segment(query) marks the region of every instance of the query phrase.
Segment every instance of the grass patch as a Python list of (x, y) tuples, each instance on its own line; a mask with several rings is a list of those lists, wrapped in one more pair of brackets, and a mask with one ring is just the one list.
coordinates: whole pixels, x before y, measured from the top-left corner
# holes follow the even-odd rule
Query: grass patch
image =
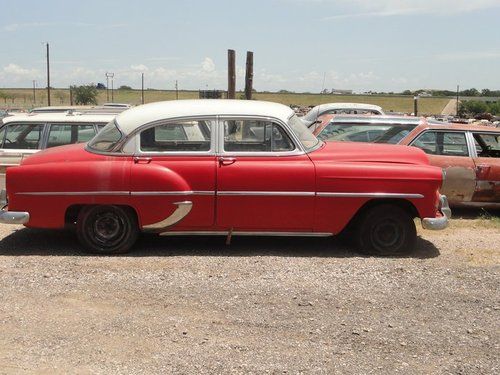
[[(254, 93), (254, 99), (275, 102), (290, 105), (308, 106), (334, 102), (356, 102), (379, 105), (387, 112), (391, 111), (409, 113), (413, 112), (413, 96), (367, 95), (336, 95), (293, 93)], [(0, 99), (0, 108), (23, 108), (27, 109), (47, 105), (47, 94), (45, 89), (37, 89), (35, 95), (36, 103), (33, 103), (33, 89), (0, 89), (5, 93), (13, 96), (14, 98)], [(437, 98), (428, 97), (419, 99), (419, 114), (440, 114), (448, 102), (449, 98)], [(137, 105), (141, 104), (141, 90), (114, 90), (113, 97), (113, 102), (126, 103)], [(145, 90), (145, 103), (176, 99), (176, 93), (172, 90)], [(69, 89), (51, 89), (51, 104), (54, 106), (70, 104)], [(178, 99), (198, 99), (198, 91), (178, 91)], [(108, 102), (106, 90), (99, 90), (98, 104)], [(239, 98), (244, 93), (238, 92), (235, 97)], [(109, 100), (111, 101), (111, 94)]]

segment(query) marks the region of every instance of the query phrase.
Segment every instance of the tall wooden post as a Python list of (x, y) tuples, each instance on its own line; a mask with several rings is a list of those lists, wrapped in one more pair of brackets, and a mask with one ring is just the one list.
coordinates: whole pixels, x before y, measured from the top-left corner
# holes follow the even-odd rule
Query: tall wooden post
[(141, 76), (141, 104), (144, 104), (144, 73), (142, 73)]
[(251, 100), (252, 98), (253, 73), (253, 52), (249, 51), (247, 51), (246, 67), (245, 86), (245, 96), (247, 100)]
[(228, 99), (235, 99), (235, 85), (236, 81), (235, 70), (235, 51), (230, 49), (228, 51)]
[(46, 46), (46, 57), (47, 77), (47, 90), (48, 106), (51, 106), (50, 79), (50, 67), (49, 48), (49, 44), (47, 41)]

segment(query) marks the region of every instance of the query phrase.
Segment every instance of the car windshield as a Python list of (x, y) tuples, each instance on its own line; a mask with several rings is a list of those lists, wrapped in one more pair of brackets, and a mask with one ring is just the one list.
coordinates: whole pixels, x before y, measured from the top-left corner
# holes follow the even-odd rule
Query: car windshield
[(292, 115), (289, 120), (288, 123), (307, 152), (316, 147), (320, 142), (312, 133), (307, 127), (296, 115)]
[(113, 120), (107, 124), (93, 139), (89, 141), (88, 146), (90, 149), (102, 152), (108, 152), (112, 150), (115, 146), (122, 138), (122, 134), (117, 125), (116, 121)]
[(340, 141), (363, 142), (371, 142), (396, 144), (408, 134), (416, 127), (416, 124), (352, 124), (330, 123), (324, 128), (318, 136), (319, 139), (325, 141)]

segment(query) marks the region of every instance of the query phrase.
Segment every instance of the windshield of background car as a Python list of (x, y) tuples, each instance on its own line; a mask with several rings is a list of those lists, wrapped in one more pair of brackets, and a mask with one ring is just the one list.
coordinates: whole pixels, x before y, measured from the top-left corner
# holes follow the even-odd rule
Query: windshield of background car
[(325, 141), (340, 141), (363, 142), (370, 142), (396, 144), (400, 141), (416, 127), (416, 124), (353, 124), (331, 123), (324, 128), (318, 136), (319, 139)]
[(292, 130), (300, 141), (307, 152), (317, 146), (320, 142), (312, 133), (303, 122), (303, 121), (299, 119), (295, 114), (289, 118), (288, 124), (292, 129)]
[(107, 152), (111, 151), (122, 138), (122, 134), (118, 128), (115, 120), (113, 120), (107, 124), (93, 139), (88, 142), (88, 147), (94, 150), (102, 152)]

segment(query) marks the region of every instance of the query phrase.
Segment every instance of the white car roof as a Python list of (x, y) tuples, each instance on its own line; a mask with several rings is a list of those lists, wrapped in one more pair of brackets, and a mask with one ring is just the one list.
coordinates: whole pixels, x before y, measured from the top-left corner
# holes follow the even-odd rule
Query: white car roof
[(116, 117), (116, 121), (121, 130), (126, 134), (130, 134), (133, 130), (142, 125), (156, 121), (172, 119), (183, 117), (206, 116), (249, 116), (270, 117), (279, 119), (285, 122), (295, 113), (290, 107), (281, 104), (269, 102), (249, 100), (205, 99), (199, 99), (197, 100), (175, 100), (146, 104), (132, 108), (120, 114)]
[(339, 109), (359, 109), (374, 110), (382, 112), (382, 107), (376, 105), (360, 103), (324, 103), (326, 104), (321, 104), (313, 108), (312, 110), (315, 110), (319, 108), (322, 110)]
[(65, 113), (31, 113), (29, 114), (20, 114), (3, 118), (1, 121), (5, 124), (13, 122), (41, 122), (45, 123), (52, 122), (77, 123), (108, 123), (116, 117), (116, 114), (81, 114), (75, 113), (71, 114)]

